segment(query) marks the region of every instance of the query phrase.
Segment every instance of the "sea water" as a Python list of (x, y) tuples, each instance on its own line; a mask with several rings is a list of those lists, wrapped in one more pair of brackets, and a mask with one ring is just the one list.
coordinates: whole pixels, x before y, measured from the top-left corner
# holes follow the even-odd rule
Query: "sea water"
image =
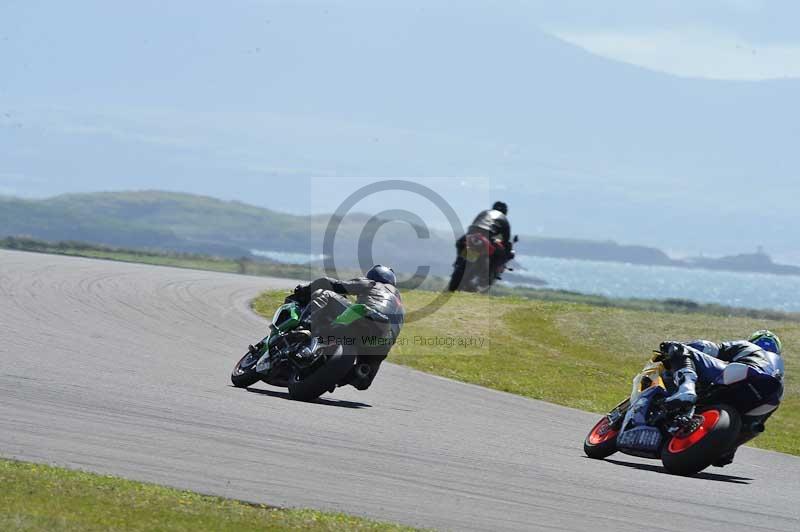
[(701, 303), (715, 303), (727, 306), (800, 312), (800, 276), (779, 275), (762, 273), (746, 273), (692, 269), (664, 266), (651, 266), (620, 263), (525, 256), (516, 259), (520, 267), (514, 273), (543, 279), (548, 283), (547, 288), (558, 289), (617, 298), (663, 299), (686, 299)]

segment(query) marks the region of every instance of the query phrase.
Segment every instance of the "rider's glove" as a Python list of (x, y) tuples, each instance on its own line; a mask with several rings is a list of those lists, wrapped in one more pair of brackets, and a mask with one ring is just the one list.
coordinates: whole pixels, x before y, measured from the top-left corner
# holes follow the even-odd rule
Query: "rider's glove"
[(660, 346), (660, 353), (668, 358), (681, 353), (685, 349), (684, 345), (680, 342), (672, 341), (663, 342)]
[(292, 299), (300, 303), (307, 303), (310, 298), (310, 292), (308, 286), (301, 285), (297, 285), (295, 288), (292, 296), (290, 296)]

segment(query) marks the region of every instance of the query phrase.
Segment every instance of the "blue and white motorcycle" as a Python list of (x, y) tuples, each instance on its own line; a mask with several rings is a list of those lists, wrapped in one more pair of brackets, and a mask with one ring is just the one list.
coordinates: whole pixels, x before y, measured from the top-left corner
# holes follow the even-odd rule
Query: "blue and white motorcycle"
[(694, 475), (716, 463), (725, 455), (735, 449), (742, 427), (742, 413), (721, 401), (728, 388), (724, 386), (711, 386), (698, 392), (697, 406), (692, 416), (680, 415), (665, 408), (664, 401), (670, 394), (662, 376), (665, 370), (660, 355), (656, 355), (634, 379), (631, 396), (602, 418), (589, 434), (584, 442), (584, 449), (587, 456), (595, 459), (603, 459), (619, 452), (634, 456), (661, 460), (668, 473), (686, 476)]

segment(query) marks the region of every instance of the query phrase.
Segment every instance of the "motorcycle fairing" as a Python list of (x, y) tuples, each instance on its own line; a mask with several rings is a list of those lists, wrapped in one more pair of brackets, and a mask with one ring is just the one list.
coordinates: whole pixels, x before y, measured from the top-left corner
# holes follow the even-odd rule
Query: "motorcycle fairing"
[(665, 369), (663, 363), (652, 361), (646, 365), (642, 371), (634, 378), (632, 391), (630, 399), (631, 404), (635, 404), (644, 391), (651, 387), (660, 387), (666, 389), (666, 386), (662, 378), (662, 375)]
[(648, 419), (652, 402), (658, 397), (667, 397), (666, 389), (656, 385), (652, 386), (637, 394), (628, 411), (623, 422), (621, 431), (617, 438), (617, 445), (620, 451), (630, 455), (648, 458), (659, 458), (664, 436), (659, 428), (648, 425)]
[(358, 320), (366, 316), (368, 310), (366, 306), (362, 304), (355, 304), (349, 306), (344, 312), (337, 317), (334, 323), (338, 325), (349, 325)]
[(300, 311), (299, 306), (295, 303), (287, 303), (278, 308), (273, 318), (272, 323), (278, 331), (283, 332), (293, 329), (300, 323)]

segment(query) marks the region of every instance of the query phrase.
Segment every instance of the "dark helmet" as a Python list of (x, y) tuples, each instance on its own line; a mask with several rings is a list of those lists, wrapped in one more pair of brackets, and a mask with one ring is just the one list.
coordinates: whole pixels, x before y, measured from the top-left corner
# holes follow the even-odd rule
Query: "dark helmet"
[(508, 205), (503, 202), (499, 201), (494, 203), (492, 209), (495, 210), (502, 212), (504, 215), (508, 215)]
[(396, 276), (393, 270), (389, 267), (381, 265), (374, 265), (365, 276), (370, 280), (394, 286), (396, 286)]

